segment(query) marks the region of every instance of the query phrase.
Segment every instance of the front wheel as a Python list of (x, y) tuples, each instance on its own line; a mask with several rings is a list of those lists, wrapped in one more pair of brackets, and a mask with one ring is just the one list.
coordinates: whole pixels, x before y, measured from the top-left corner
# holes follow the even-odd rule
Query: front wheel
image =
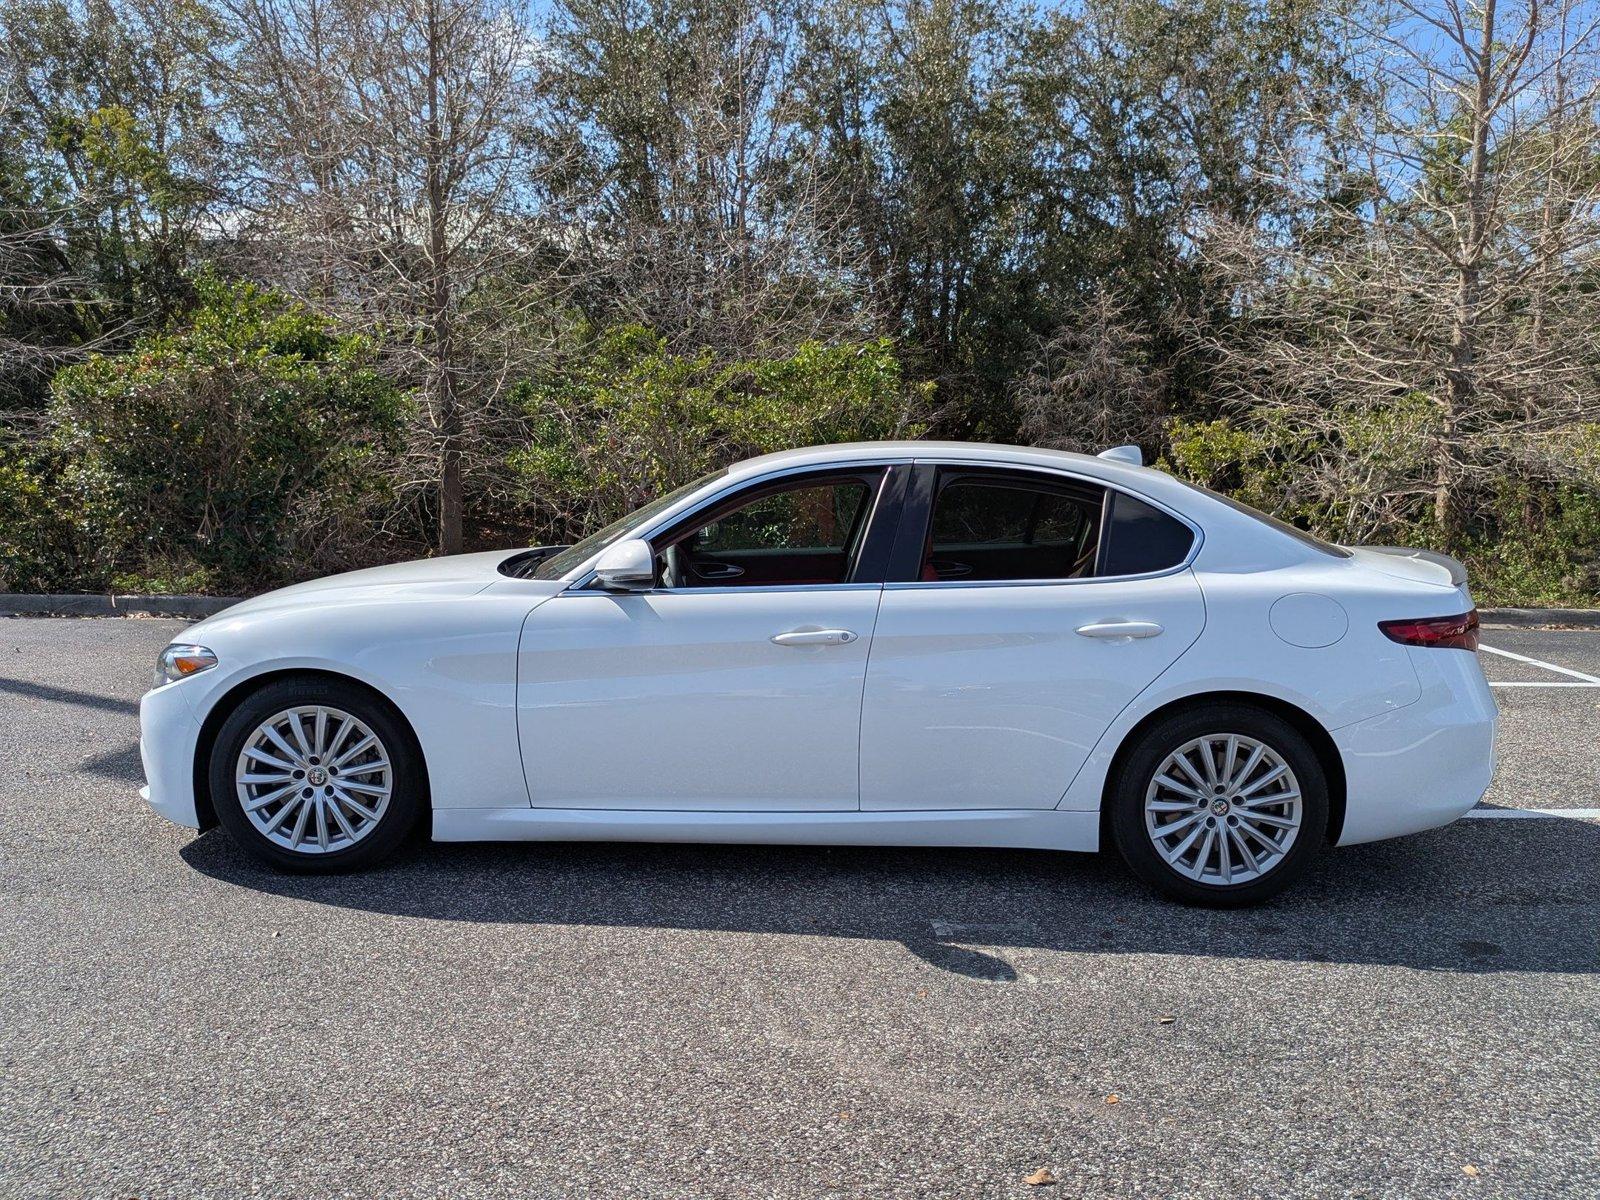
[(1143, 733), (1122, 764), (1111, 797), (1110, 829), (1119, 852), (1138, 876), (1168, 896), (1184, 902), (1215, 907), (1233, 907), (1257, 903), (1281, 891), (1304, 872), (1324, 841), (1328, 817), (1327, 782), (1315, 752), (1293, 725), (1270, 713), (1246, 705), (1217, 703), (1175, 714)]
[(367, 866), (393, 852), (422, 814), (425, 793), (420, 760), (407, 731), (390, 709), (362, 689), (333, 680), (290, 680), (273, 683), (246, 698), (221, 726), (211, 758), (209, 779), (213, 804), (220, 823), (247, 852), (270, 865), (293, 871), (325, 873)]

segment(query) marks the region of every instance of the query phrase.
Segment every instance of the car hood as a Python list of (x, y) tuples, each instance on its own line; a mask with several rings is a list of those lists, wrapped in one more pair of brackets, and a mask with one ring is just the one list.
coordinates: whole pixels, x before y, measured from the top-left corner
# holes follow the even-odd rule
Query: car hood
[[(276, 610), (355, 602), (420, 600), (474, 595), (507, 578), (498, 571), (499, 565), (518, 552), (503, 550), (410, 561), (339, 574), (285, 587), (244, 601), (226, 609), (194, 627), (195, 631), (240, 617)], [(518, 581), (526, 595), (540, 594), (542, 581)], [(558, 590), (559, 583), (549, 583), (548, 591)]]

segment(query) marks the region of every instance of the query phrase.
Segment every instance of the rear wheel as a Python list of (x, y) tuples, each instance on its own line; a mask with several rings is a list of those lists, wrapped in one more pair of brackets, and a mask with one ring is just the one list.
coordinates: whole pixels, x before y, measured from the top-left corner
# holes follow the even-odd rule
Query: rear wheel
[(405, 729), (388, 707), (360, 688), (330, 680), (305, 679), (273, 683), (246, 698), (220, 728), (210, 764), (210, 789), (217, 818), (244, 850), (273, 866), (302, 872), (331, 872), (368, 866), (391, 853), (414, 826), (423, 809), (424, 790), (420, 760)]
[(1216, 703), (1174, 714), (1143, 733), (1124, 761), (1112, 792), (1111, 831), (1117, 848), (1137, 875), (1167, 895), (1185, 902), (1218, 907), (1254, 904), (1279, 892), (1303, 873), (1325, 840), (1328, 809), (1326, 777), (1314, 751), (1300, 732), (1277, 715), (1246, 705)]

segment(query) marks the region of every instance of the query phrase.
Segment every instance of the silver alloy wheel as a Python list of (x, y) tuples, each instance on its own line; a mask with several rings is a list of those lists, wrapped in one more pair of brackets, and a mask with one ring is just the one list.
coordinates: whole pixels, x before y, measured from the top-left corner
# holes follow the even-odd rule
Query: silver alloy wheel
[(247, 738), (237, 760), (235, 774), (237, 794), (243, 812), (259, 832), (278, 845), (295, 853), (316, 855), (345, 850), (375, 830), (389, 807), (393, 785), (393, 772), (385, 745), (367, 725), (348, 712), (324, 705), (304, 705), (280, 711), (260, 723)]
[(1211, 886), (1236, 885), (1263, 877), (1282, 862), (1298, 836), (1304, 816), (1298, 779), (1284, 758), (1264, 742), (1242, 734), (1218, 733), (1191, 740), (1165, 757), (1146, 790), (1144, 809), (1146, 831), (1159, 854), (1176, 872), (1192, 880)]

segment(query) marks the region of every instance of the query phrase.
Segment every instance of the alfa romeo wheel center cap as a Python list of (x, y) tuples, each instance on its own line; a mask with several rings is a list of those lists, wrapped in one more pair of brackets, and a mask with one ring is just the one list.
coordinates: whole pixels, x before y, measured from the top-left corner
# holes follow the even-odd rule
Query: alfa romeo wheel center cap
[(307, 772), (307, 780), (310, 785), (315, 786), (321, 786), (325, 785), (328, 777), (326, 770), (320, 766), (312, 766)]
[(1211, 808), (1212, 813), (1218, 816), (1225, 815), (1230, 809), (1230, 805), (1228, 801), (1222, 798), (1218, 798), (1212, 801)]

